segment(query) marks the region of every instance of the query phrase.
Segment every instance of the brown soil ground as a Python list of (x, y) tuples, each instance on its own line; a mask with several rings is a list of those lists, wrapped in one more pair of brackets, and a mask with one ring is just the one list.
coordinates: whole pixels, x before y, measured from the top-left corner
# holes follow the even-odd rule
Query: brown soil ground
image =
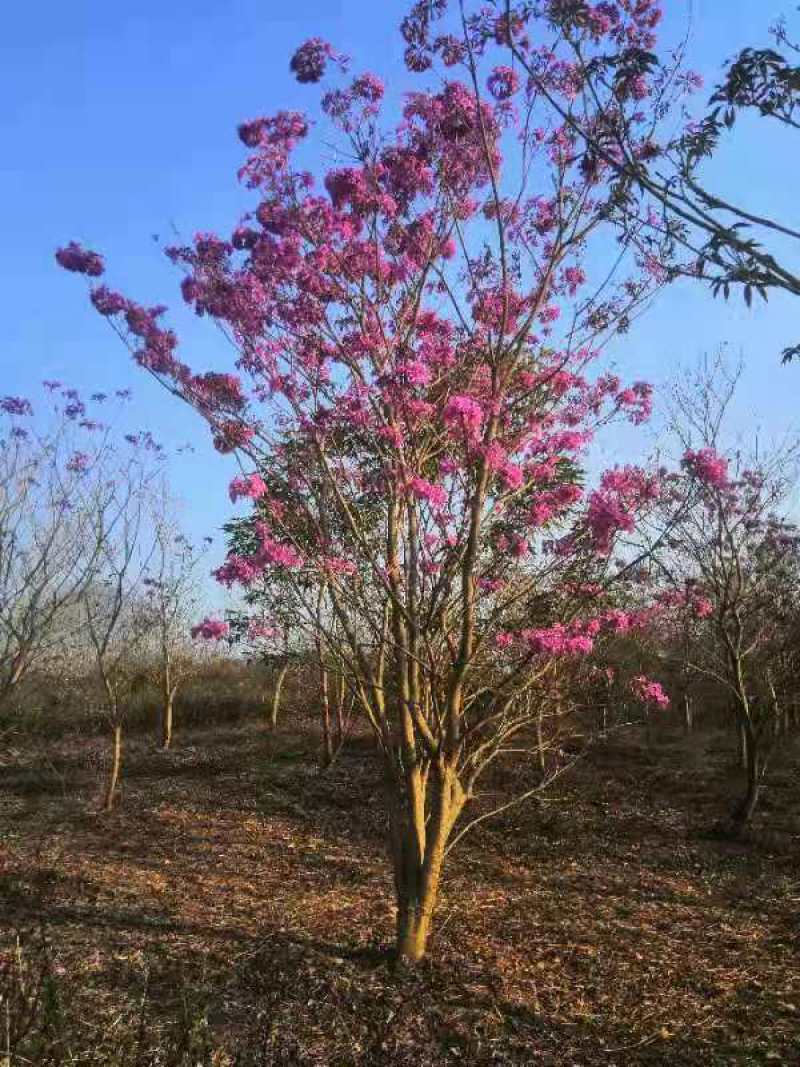
[[(800, 753), (785, 746), (772, 771), (753, 837), (737, 843), (709, 831), (736, 785), (732, 751), (712, 757), (721, 736), (661, 736), (650, 750), (637, 731), (607, 740), (538, 802), (514, 810), (467, 837), (450, 858), (430, 959), (412, 974), (394, 975), (388, 965), (393, 913), (374, 752), (367, 738), (354, 738), (330, 772), (318, 773), (314, 731), (285, 729), (273, 743), (257, 721), (245, 719), (179, 733), (174, 751), (162, 754), (141, 734), (127, 745), (122, 804), (110, 817), (92, 811), (100, 789), (104, 739), (65, 736), (45, 750), (31, 740), (4, 752), (0, 793), (0, 937), (6, 952), (5, 994), (39, 1018), (0, 1024), (18, 1028), (19, 1063), (380, 1065), (405, 1064), (669, 1065), (800, 1064)], [(490, 786), (501, 793), (531, 772), (518, 767)], [(27, 975), (27, 994), (9, 989), (20, 970)], [(34, 994), (40, 964), (48, 978)]]

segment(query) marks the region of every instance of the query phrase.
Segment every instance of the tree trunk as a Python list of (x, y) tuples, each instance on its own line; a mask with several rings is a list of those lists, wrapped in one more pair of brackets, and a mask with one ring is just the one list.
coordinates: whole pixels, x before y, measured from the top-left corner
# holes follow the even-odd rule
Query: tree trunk
[(739, 745), (739, 764), (742, 770), (747, 771), (748, 767), (747, 740), (747, 735), (745, 723), (740, 720), (738, 725)]
[(608, 724), (608, 706), (604, 703), (598, 708), (598, 730), (603, 735), (607, 734)]
[(321, 670), (321, 687), (323, 722), (323, 758), (322, 765), (324, 770), (332, 765), (334, 758), (333, 738), (332, 737), (329, 692), (328, 673), (324, 666)]
[(277, 729), (282, 690), (285, 678), (289, 668), (288, 661), (281, 665), (274, 686), (270, 711), (270, 727), (273, 731)]
[(173, 735), (173, 712), (175, 689), (168, 689), (164, 695), (164, 703), (162, 711), (162, 749), (167, 750), (170, 748)]
[(536, 731), (537, 753), (540, 771), (544, 775), (546, 768), (546, 756), (543, 727), (543, 709), (540, 702), (537, 710), (536, 725)]
[(688, 693), (684, 693), (684, 731), (687, 735), (691, 733), (693, 728), (693, 710), (691, 698)]
[(345, 677), (343, 673), (338, 678), (336, 688), (335, 719), (335, 727), (336, 731), (335, 744), (335, 751), (338, 753), (344, 745), (345, 731), (345, 724), (344, 720), (345, 712), (346, 690)]
[(103, 810), (112, 811), (115, 804), (122, 759), (122, 723), (116, 723), (113, 728), (112, 741), (112, 761), (106, 791)]
[(745, 763), (746, 779), (746, 787), (744, 795), (735, 806), (732, 817), (734, 824), (738, 827), (744, 827), (750, 822), (757, 807), (760, 792), (762, 768), (756, 739), (751, 723), (744, 722), (740, 724), (742, 743), (742, 751)]
[(415, 768), (408, 774), (405, 785), (406, 796), (402, 798), (394, 788), (390, 803), (390, 824), (391, 846), (397, 907), (396, 938), (396, 963), (400, 966), (413, 966), (423, 959), (426, 953), (438, 896), (447, 843), (454, 825), (465, 803), (465, 795), (454, 772), (448, 768), (434, 765), (429, 809), (425, 818), (427, 778)]

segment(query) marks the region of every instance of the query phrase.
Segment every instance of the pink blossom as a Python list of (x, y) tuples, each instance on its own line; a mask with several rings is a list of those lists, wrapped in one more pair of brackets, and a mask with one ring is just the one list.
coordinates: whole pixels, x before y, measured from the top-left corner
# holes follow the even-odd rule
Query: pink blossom
[(711, 600), (702, 596), (693, 600), (692, 605), (693, 614), (698, 618), (706, 618), (713, 614), (714, 610), (714, 606)]
[(66, 469), (71, 472), (80, 474), (84, 473), (89, 469), (91, 462), (90, 456), (84, 452), (74, 452), (66, 464)]
[(32, 404), (25, 398), (13, 396), (6, 396), (0, 399), (0, 411), (6, 414), (17, 416), (29, 416), (33, 414)]
[(280, 639), (282, 633), (281, 629), (275, 625), (261, 620), (252, 619), (248, 624), (247, 635), (250, 640), (263, 640), (268, 641)]
[(290, 568), (297, 568), (302, 566), (303, 560), (297, 551), (289, 545), (282, 544), (274, 540), (268, 535), (262, 535), (258, 557), (263, 563)]
[(621, 532), (631, 532), (635, 526), (635, 512), (645, 504), (658, 498), (660, 490), (658, 478), (632, 466), (605, 471), (601, 479), (600, 488), (590, 495), (586, 521), (596, 551), (602, 554), (610, 552), (616, 535)]
[(630, 688), (635, 698), (645, 704), (651, 704), (663, 709), (669, 706), (670, 700), (659, 682), (649, 679), (643, 675), (638, 675), (632, 679)]
[(586, 278), (585, 272), (581, 268), (574, 266), (570, 266), (565, 269), (563, 273), (564, 283), (568, 291), (570, 296), (574, 296), (581, 285), (585, 282)]
[(108, 289), (106, 286), (99, 286), (92, 289), (90, 296), (91, 301), (97, 311), (102, 315), (108, 317), (120, 314), (126, 310), (128, 303), (125, 297), (118, 293)]
[(512, 463), (505, 463), (500, 469), (500, 476), (507, 490), (515, 490), (521, 487), (524, 481), (524, 473), (521, 467)]
[(419, 477), (415, 477), (409, 482), (409, 487), (414, 495), (419, 499), (425, 500), (434, 506), (443, 506), (447, 501), (447, 493), (445, 489)]
[(520, 633), (520, 637), (535, 654), (556, 656), (567, 655), (585, 655), (592, 652), (594, 645), (592, 638), (586, 635), (572, 634), (560, 623), (552, 627), (525, 630)]
[(263, 496), (267, 493), (267, 487), (262, 477), (257, 472), (249, 475), (237, 477), (232, 480), (229, 487), (229, 496), (232, 502), (236, 502), (237, 499), (244, 498), (256, 500)]
[(400, 448), (403, 443), (403, 434), (399, 427), (386, 425), (379, 428), (378, 435), (394, 448)]
[(497, 100), (506, 100), (516, 92), (519, 86), (519, 78), (517, 73), (511, 68), (507, 66), (496, 66), (487, 80), (487, 87), (490, 94)]
[(339, 557), (326, 557), (322, 562), (323, 570), (332, 575), (347, 576), (351, 576), (357, 572), (357, 567), (353, 561), (344, 559)]
[(314, 37), (307, 40), (295, 51), (290, 63), (290, 68), (299, 83), (312, 83), (320, 81), (324, 74), (328, 60), (333, 57), (333, 50), (330, 44), (319, 38)]
[(73, 241), (64, 247), (58, 249), (55, 254), (56, 260), (62, 268), (71, 272), (82, 273), (92, 277), (98, 277), (104, 273), (104, 265), (102, 257), (96, 252), (86, 249)]
[(352, 88), (352, 92), (357, 96), (368, 101), (370, 103), (376, 103), (380, 101), (384, 95), (385, 89), (383, 81), (374, 73), (368, 72), (358, 77), (353, 81)]
[(483, 421), (483, 412), (480, 404), (472, 398), (464, 395), (455, 395), (448, 399), (443, 412), (443, 419), (446, 425), (462, 430), (468, 436), (472, 436), (480, 431)]
[(695, 451), (691, 449), (686, 451), (682, 460), (682, 465), (691, 475), (708, 488), (723, 489), (728, 488), (728, 460), (720, 455), (711, 447), (705, 447)]
[(230, 627), (228, 623), (221, 620), (206, 617), (198, 624), (191, 628), (191, 634), (192, 638), (200, 638), (206, 640), (211, 640), (218, 641), (223, 638), (229, 633)]
[(246, 587), (250, 585), (263, 573), (263, 569), (254, 558), (231, 553), (223, 564), (212, 573), (217, 581), (229, 588), (237, 583)]

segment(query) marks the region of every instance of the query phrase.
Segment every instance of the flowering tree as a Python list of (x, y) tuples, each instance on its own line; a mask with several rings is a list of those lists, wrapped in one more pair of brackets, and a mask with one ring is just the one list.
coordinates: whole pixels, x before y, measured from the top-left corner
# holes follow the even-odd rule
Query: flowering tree
[[(665, 97), (639, 72), (628, 91), (597, 97), (567, 57), (553, 4), (537, 15), (537, 62), (548, 78), (548, 95), (510, 69), (486, 67), (492, 40), (504, 34), (504, 17), (456, 18), (442, 45), (426, 52), (430, 17), (448, 8), (442, 1), (417, 5), (404, 26), (411, 69), (423, 67), (422, 53), (447, 67), (443, 83), (408, 94), (394, 131), (381, 116), (383, 85), (368, 73), (325, 91), (321, 107), (350, 158), (324, 175), (323, 190), (292, 158), (310, 123), (293, 111), (245, 122), (238, 132), (250, 153), (239, 174), (258, 202), (229, 238), (204, 233), (169, 254), (184, 270), (183, 297), (199, 314), (214, 319), (237, 344), (239, 373), (194, 371), (177, 356), (177, 336), (160, 323), (164, 308), (146, 308), (101, 284), (91, 289), (91, 302), (129, 344), (136, 362), (205, 417), (220, 452), (237, 452), (250, 473), (240, 487), (259, 502), (254, 542), (225, 562), (225, 579), (248, 585), (274, 574), (293, 589), (300, 624), (332, 654), (383, 752), (400, 960), (417, 961), (426, 949), (447, 846), (487, 767), (536, 727), (537, 707), (560, 663), (601, 653), (602, 638), (631, 624), (612, 603), (615, 547), (659, 496), (658, 478), (632, 466), (606, 471), (591, 490), (581, 463), (596, 431), (616, 415), (640, 424), (650, 413), (650, 388), (593, 368), (614, 333), (627, 328), (664, 279), (638, 252), (635, 229), (613, 244), (606, 224), (618, 209), (613, 171), (578, 152), (568, 113), (596, 126), (623, 120), (647, 144)], [(654, 4), (617, 3), (615, 25), (593, 30), (586, 43), (599, 57), (650, 41)], [(345, 60), (314, 38), (291, 61), (299, 80), (313, 83)], [(96, 277), (104, 266), (97, 254), (72, 246), (58, 254), (66, 268)]]
[(699, 488), (697, 503), (671, 535), (671, 550), (683, 563), (690, 596), (701, 594), (706, 626), (695, 642), (705, 656), (693, 655), (688, 667), (717, 680), (732, 698), (731, 707), (741, 735), (746, 786), (731, 815), (736, 827), (748, 823), (754, 813), (780, 713), (774, 681), (775, 664), (786, 650), (786, 635), (782, 625), (796, 599), (800, 542), (793, 526), (782, 519), (778, 510), (787, 490), (784, 481), (765, 465), (742, 470), (736, 478), (727, 474), (732, 464), (705, 448), (686, 455), (686, 474)]
[(132, 454), (116, 466), (108, 486), (113, 505), (109, 522), (109, 508), (99, 508), (92, 514), (94, 542), (99, 545), (99, 564), (92, 581), (82, 592), (81, 604), (96, 677), (101, 694), (101, 707), (111, 735), (111, 758), (103, 805), (108, 812), (115, 806), (122, 761), (123, 727), (130, 700), (141, 681), (147, 639), (151, 631), (151, 616), (145, 598), (148, 569), (158, 543), (148, 520), (148, 504), (154, 473), (149, 452), (150, 439), (146, 437), (143, 445), (137, 440)]
[[(662, 495), (662, 504), (671, 511), (668, 535), (654, 554), (662, 587), (658, 600), (674, 609), (671, 616), (687, 700), (692, 677), (705, 677), (720, 687), (728, 699), (741, 740), (746, 786), (731, 815), (735, 828), (748, 824), (754, 813), (773, 740), (783, 713), (775, 683), (792, 643), (792, 625), (800, 575), (800, 543), (795, 528), (782, 517), (796, 462), (797, 447), (790, 444), (770, 457), (761, 456), (749, 467), (723, 453), (719, 444), (726, 410), (736, 387), (739, 371), (730, 372), (719, 358), (712, 364), (705, 363), (698, 374), (677, 392), (677, 417), (673, 423), (684, 448), (680, 473), (670, 476), (670, 490)], [(683, 503), (677, 511), (672, 504), (677, 497)]]

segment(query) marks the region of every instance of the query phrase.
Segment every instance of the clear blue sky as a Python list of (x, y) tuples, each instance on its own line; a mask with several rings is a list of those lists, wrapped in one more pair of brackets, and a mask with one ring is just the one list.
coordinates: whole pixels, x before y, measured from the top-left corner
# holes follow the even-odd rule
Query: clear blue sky
[[(250, 202), (234, 180), (243, 155), (234, 131), (239, 121), (283, 107), (311, 108), (316, 102), (315, 90), (297, 85), (288, 74), (288, 57), (306, 36), (321, 35), (353, 55), (355, 69), (376, 69), (396, 92), (406, 87), (397, 26), (407, 0), (123, 0), (40, 0), (6, 5), (0, 49), (0, 230), (6, 250), (0, 299), (2, 333), (0, 393), (32, 395), (43, 378), (57, 378), (87, 390), (133, 387), (131, 423), (149, 427), (169, 446), (194, 439), (197, 450), (173, 463), (174, 484), (187, 503), (192, 534), (215, 533), (231, 512), (225, 490), (234, 466), (214, 453), (195, 417), (134, 368), (108, 329), (87, 304), (82, 284), (54, 266), (53, 247), (75, 238), (105, 253), (111, 284), (145, 302), (176, 303), (177, 278), (153, 239), (219, 228), (225, 233)], [(680, 285), (667, 293), (613, 354), (624, 373), (662, 383), (721, 341), (744, 353), (747, 367), (736, 415), (742, 430), (758, 423), (769, 437), (799, 423), (800, 367), (780, 367), (778, 353), (783, 344), (800, 341), (800, 304), (779, 299), (749, 312), (739, 303), (715, 303), (705, 290)], [(789, 138), (771, 139), (755, 124), (740, 133), (713, 168), (721, 189), (757, 209), (765, 204), (796, 226), (800, 223), (797, 190), (800, 159)], [(744, 44), (766, 42), (770, 21), (796, 6), (792, 0), (695, 0), (690, 62), (712, 84), (723, 61)], [(218, 335), (209, 327), (180, 314), (177, 318), (188, 362), (199, 369), (220, 364)], [(667, 0), (669, 32), (675, 32), (685, 19), (686, 0)], [(628, 435), (611, 442), (612, 459), (625, 459)]]

